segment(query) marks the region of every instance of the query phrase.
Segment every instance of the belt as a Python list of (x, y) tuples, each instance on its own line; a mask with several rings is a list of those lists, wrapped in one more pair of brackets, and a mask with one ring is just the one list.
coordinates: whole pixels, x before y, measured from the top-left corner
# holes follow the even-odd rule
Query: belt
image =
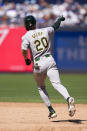
[[(38, 57), (34, 59), (36, 60), (34, 61), (39, 61), (40, 59), (40, 57)], [(51, 54), (46, 54), (45, 57), (49, 57), (50, 55)]]

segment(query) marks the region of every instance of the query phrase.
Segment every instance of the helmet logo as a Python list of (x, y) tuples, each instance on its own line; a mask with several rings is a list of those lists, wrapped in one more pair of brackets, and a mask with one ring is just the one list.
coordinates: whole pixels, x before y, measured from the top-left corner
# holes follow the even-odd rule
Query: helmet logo
[(32, 23), (29, 23), (29, 26), (32, 26)]

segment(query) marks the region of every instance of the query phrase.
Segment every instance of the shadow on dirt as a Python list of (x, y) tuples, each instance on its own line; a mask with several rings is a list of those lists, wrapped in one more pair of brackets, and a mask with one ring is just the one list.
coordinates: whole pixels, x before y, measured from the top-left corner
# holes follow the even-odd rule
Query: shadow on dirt
[(75, 120), (60, 120), (50, 121), (53, 122), (70, 122), (78, 124), (84, 124), (81, 122), (87, 121), (87, 120), (73, 119)]

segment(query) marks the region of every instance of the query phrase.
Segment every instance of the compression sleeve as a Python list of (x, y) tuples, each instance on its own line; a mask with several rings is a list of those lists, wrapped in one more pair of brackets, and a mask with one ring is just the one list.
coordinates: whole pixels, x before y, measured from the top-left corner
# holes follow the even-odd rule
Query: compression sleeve
[(53, 27), (55, 31), (60, 27), (61, 21), (64, 21), (66, 19), (62, 16), (60, 16), (52, 26)]

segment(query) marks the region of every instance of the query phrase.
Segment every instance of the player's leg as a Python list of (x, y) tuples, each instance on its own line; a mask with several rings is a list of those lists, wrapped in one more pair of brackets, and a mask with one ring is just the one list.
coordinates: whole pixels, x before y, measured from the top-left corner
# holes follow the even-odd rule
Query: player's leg
[(74, 99), (75, 98), (70, 97), (70, 96), (66, 88), (61, 84), (58, 70), (56, 66), (52, 68), (50, 68), (47, 72), (47, 74), (54, 88), (63, 96), (65, 96), (63, 97), (67, 100), (69, 109), (69, 115), (72, 116), (73, 116), (75, 112)]
[(50, 68), (47, 72), (47, 74), (54, 88), (63, 96), (64, 96), (64, 97), (67, 101), (68, 96), (69, 98), (70, 96), (66, 88), (61, 84), (58, 70), (56, 67), (52, 67), (54, 68)]
[(34, 77), (37, 84), (38, 90), (40, 95), (42, 99), (46, 105), (46, 106), (50, 106), (51, 105), (48, 94), (46, 90), (45, 84), (46, 74), (44, 73), (34, 73)]
[(51, 118), (53, 118), (57, 116), (51, 104), (48, 94), (46, 90), (45, 83), (46, 75), (47, 77), (46, 73), (34, 73), (34, 77), (37, 84), (38, 90), (41, 97), (47, 107), (48, 107), (49, 111), (50, 112), (48, 117)]

